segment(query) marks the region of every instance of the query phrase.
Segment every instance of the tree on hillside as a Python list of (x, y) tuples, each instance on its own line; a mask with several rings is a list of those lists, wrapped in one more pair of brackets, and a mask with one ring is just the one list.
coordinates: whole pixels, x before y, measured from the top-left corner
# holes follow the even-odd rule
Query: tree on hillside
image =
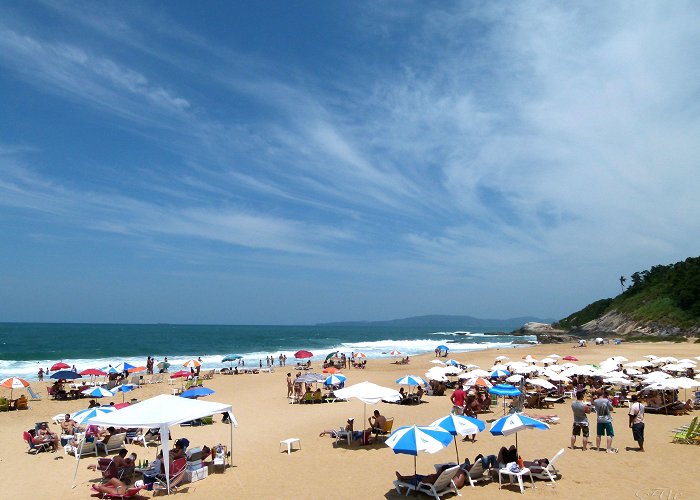
[(621, 285), (622, 292), (624, 292), (624, 285), (627, 280), (625, 277), (626, 276), (620, 276), (619, 280)]

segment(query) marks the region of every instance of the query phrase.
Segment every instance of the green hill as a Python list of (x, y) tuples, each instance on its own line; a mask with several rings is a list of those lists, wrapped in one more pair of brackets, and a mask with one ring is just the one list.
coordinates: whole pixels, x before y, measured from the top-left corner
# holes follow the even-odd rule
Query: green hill
[[(668, 265), (657, 265), (648, 270), (633, 273), (629, 278), (620, 277), (621, 284), (629, 282), (629, 287), (617, 297), (599, 300), (557, 322), (553, 326), (569, 330), (579, 328), (588, 323), (599, 321), (598, 328), (604, 323), (608, 327), (617, 323), (633, 323), (632, 328), (628, 324), (625, 328), (632, 331), (621, 332), (614, 330), (618, 333), (661, 331), (680, 333), (687, 332), (694, 335), (700, 330), (700, 257), (691, 257), (682, 262)], [(607, 317), (609, 322), (602, 321)]]

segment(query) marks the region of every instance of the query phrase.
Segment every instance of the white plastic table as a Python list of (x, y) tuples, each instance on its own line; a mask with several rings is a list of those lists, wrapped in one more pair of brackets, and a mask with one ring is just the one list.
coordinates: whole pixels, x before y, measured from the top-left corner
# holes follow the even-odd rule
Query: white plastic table
[(292, 449), (294, 443), (298, 444), (299, 448), (298, 447), (299, 451), (301, 449), (300, 440), (299, 438), (287, 438), (289, 439), (281, 440), (280, 442), (280, 446), (285, 445), (286, 445), (288, 454), (291, 454)]
[(523, 476), (527, 474), (530, 478), (533, 488), (536, 488), (532, 474), (529, 468), (524, 468), (517, 472), (512, 472), (507, 468), (499, 469), (499, 489), (501, 489), (502, 485), (501, 479), (503, 474), (509, 476), (510, 482), (513, 483), (513, 478), (517, 478), (521, 493), (524, 494)]

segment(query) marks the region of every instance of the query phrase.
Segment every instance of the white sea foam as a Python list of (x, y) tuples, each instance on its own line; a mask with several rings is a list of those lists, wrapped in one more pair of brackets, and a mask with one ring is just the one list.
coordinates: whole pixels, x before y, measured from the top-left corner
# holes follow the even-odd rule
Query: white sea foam
[[(450, 353), (465, 352), (496, 348), (518, 347), (510, 342), (461, 342), (453, 340), (441, 341), (427, 338), (411, 340), (395, 340), (389, 339), (376, 341), (356, 342), (346, 342), (329, 348), (313, 349), (313, 361), (323, 360), (328, 354), (339, 351), (348, 355), (352, 352), (362, 352), (369, 358), (385, 358), (393, 350), (399, 351), (404, 355), (412, 356), (432, 352), (439, 343), (450, 347)], [(38, 360), (22, 361), (0, 360), (0, 378), (15, 376), (35, 380), (40, 367), (49, 368), (57, 360)], [(137, 357), (85, 359), (63, 359), (69, 366), (74, 366), (80, 371), (89, 368), (103, 368), (125, 362), (135, 366), (146, 366), (146, 357)], [(266, 352), (260, 351), (247, 353), (241, 352), (246, 366), (266, 366), (265, 357), (272, 355), (276, 363), (280, 354), (286, 355), (288, 364), (295, 364), (294, 351), (284, 351)], [(229, 364), (221, 362), (225, 354), (219, 355), (201, 355), (203, 364), (202, 369), (220, 368)], [(197, 359), (197, 353), (190, 356), (168, 356), (169, 371), (174, 372), (181, 368), (183, 363), (189, 359)], [(521, 337), (521, 340), (536, 342), (536, 337)], [(485, 336), (482, 334), (472, 334), (469, 336)], [(164, 359), (156, 358), (156, 364)]]

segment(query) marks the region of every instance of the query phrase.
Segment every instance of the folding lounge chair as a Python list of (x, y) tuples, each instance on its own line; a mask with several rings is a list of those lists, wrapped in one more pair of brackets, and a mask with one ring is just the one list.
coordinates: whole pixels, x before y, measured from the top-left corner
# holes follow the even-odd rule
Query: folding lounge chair
[(33, 438), (28, 431), (24, 431), (23, 436), (24, 441), (28, 444), (29, 448), (28, 453), (32, 454), (36, 454), (43, 451), (49, 451), (51, 444), (49, 443), (34, 443)]
[(438, 477), (434, 484), (419, 482), (415, 484), (399, 480), (393, 482), (396, 491), (401, 495), (401, 487), (406, 488), (406, 496), (410, 491), (421, 492), (440, 500), (441, 496), (450, 493), (455, 493), (459, 496), (461, 496), (453, 481), (460, 469), (458, 465), (445, 469)]
[(483, 464), (481, 460), (476, 460), (467, 473), (467, 478), (471, 487), (475, 487), (475, 483), (479, 481), (484, 480), (490, 479), (490, 477), (485, 475), (486, 470), (484, 469)]
[(126, 433), (122, 433), (118, 434), (112, 435), (106, 443), (96, 442), (96, 448), (99, 450), (103, 450), (107, 453), (120, 450), (124, 446), (126, 438)]
[(33, 391), (30, 386), (27, 386), (26, 388), (30, 395), (32, 401), (33, 400), (40, 400), (41, 398), (41, 396)]
[(381, 437), (385, 440), (388, 435), (390, 435), (393, 428), (394, 418), (392, 417), (388, 417), (390, 418), (387, 418), (385, 423), (381, 431), (376, 432), (377, 438)]
[[(187, 461), (186, 456), (175, 460), (171, 462), (169, 467), (170, 489), (171, 491), (175, 491), (179, 485), (184, 479), (187, 468)], [(164, 475), (157, 475), (152, 487), (154, 491), (167, 491), (167, 482)]]
[(698, 418), (695, 416), (686, 430), (682, 430), (676, 433), (673, 438), (672, 442), (675, 443), (691, 444), (697, 441), (695, 440), (699, 435), (700, 425), (698, 425)]
[(552, 486), (555, 484), (555, 479), (561, 475), (554, 465), (565, 451), (563, 447), (554, 456), (546, 467), (544, 467), (532, 462), (525, 462), (525, 467), (529, 468), (533, 477), (539, 479), (551, 481)]

